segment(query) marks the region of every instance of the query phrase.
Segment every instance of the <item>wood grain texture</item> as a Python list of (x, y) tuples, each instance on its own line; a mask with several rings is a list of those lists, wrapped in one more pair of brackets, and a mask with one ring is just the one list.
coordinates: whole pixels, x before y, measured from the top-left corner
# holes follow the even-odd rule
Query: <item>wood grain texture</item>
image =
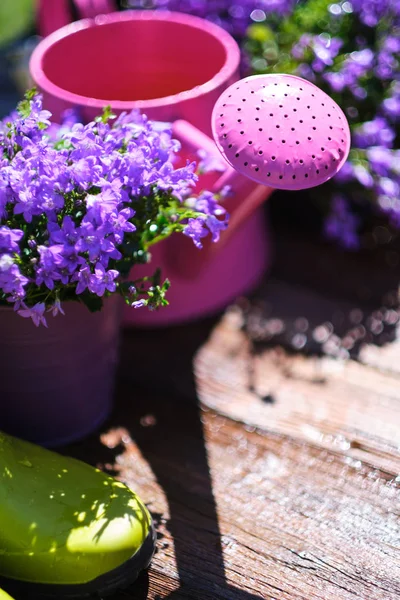
[[(382, 400), (373, 390), (373, 377), (360, 388), (365, 366), (357, 365), (325, 368), (324, 381), (314, 382), (315, 358), (289, 357), (276, 349), (259, 356), (258, 384), (269, 391), (273, 382), (282, 387), (273, 405), (264, 405), (245, 388), (248, 347), (228, 315), (215, 326), (211, 323), (159, 332), (137, 332), (125, 335), (123, 351), (124, 360), (120, 374), (116, 409), (100, 439), (96, 437), (64, 450), (109, 470), (138, 491), (154, 515), (158, 533), (157, 551), (151, 570), (133, 586), (110, 599), (238, 600), (394, 600), (400, 597), (400, 497), (399, 458), (395, 443), (399, 401), (389, 390), (388, 375), (384, 373), (380, 384), (388, 391)], [(250, 408), (253, 401), (270, 411), (264, 423), (242, 424), (199, 405), (206, 395)], [(152, 347), (151, 367), (159, 376), (149, 379), (147, 346)], [(126, 366), (137, 361), (144, 367), (134, 373)], [(234, 418), (249, 420), (243, 412)], [(194, 361), (196, 378), (191, 374)]]
[(132, 440), (128, 431), (116, 430), (103, 436), (103, 442), (110, 447), (120, 440), (114, 467), (119, 476), (140, 493), (156, 517), (159, 535), (158, 548), (149, 576), (147, 596), (134, 587), (115, 598), (133, 598), (225, 599), (344, 600), (357, 598), (365, 600), (395, 600), (400, 594), (399, 486), (394, 473), (377, 469), (367, 464), (350, 461), (346, 456), (283, 436), (251, 430), (209, 411), (200, 414), (204, 429), (210, 479), (205, 471), (203, 450), (184, 425), (192, 420), (191, 409), (182, 409), (178, 420), (183, 432), (171, 431), (167, 449), (160, 438), (159, 421), (153, 422)]
[(381, 371), (354, 361), (342, 361), (329, 357), (308, 357), (298, 354), (289, 354), (279, 347), (268, 348), (255, 354), (247, 337), (241, 329), (241, 323), (237, 313), (233, 312), (227, 314), (215, 330), (210, 340), (201, 349), (194, 361), (198, 393), (202, 403), (227, 416), (259, 428), (289, 435), (298, 439), (346, 454), (350, 459), (366, 461), (380, 468), (400, 471), (400, 379), (397, 374)]
[[(110, 600), (338, 600), (399, 600), (400, 590), (400, 366), (397, 336), (398, 318), (395, 261), (383, 251), (374, 262), (334, 254), (292, 237), (279, 240), (276, 276), (250, 300), (246, 300), (222, 317), (162, 331), (131, 331), (124, 334), (115, 411), (100, 435), (63, 450), (104, 468), (130, 485), (142, 496), (152, 512), (158, 532), (157, 550), (151, 569), (130, 588), (114, 595)], [(335, 344), (325, 349), (320, 328), (325, 325)], [(348, 339), (362, 325), (361, 334), (352, 347)], [(296, 334), (306, 335), (306, 344), (292, 344)], [(270, 335), (268, 343), (257, 341), (256, 332)], [(293, 254), (302, 268), (291, 268)]]

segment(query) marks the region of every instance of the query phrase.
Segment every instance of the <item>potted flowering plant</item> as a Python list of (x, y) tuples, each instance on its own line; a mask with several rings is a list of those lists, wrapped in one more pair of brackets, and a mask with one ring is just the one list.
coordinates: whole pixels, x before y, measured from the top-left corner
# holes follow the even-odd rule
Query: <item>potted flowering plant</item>
[(132, 307), (156, 309), (165, 304), (168, 281), (162, 281), (160, 273), (134, 281), (127, 279), (132, 266), (148, 261), (150, 247), (176, 232), (189, 236), (199, 248), (202, 238), (210, 231), (214, 242), (227, 224), (227, 215), (215, 196), (207, 192), (194, 194), (196, 164), (192, 162), (176, 169), (172, 161), (180, 147), (166, 124), (152, 123), (136, 111), (115, 117), (108, 108), (95, 121), (85, 125), (74, 123), (71, 114), (60, 127), (50, 123), (50, 112), (42, 110), (41, 97), (33, 91), (28, 92), (15, 113), (0, 125), (0, 313), (2, 337), (0, 344), (2, 367), (0, 395), (6, 407), (0, 418), (0, 429), (47, 444), (63, 443), (80, 437), (97, 426), (110, 410), (117, 351), (119, 304), (113, 298), (121, 298)]

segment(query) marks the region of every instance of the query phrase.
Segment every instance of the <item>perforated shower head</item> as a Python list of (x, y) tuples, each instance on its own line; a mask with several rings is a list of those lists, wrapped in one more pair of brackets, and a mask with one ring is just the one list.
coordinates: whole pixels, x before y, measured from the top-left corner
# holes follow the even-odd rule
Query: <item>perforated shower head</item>
[(328, 180), (339, 171), (346, 160), (350, 149), (350, 130), (344, 113), (330, 97), (312, 83), (292, 75), (269, 74), (248, 77), (234, 84), (224, 91), (214, 106), (212, 120), (213, 135), (218, 148), (226, 160), (237, 172), (272, 188), (296, 190), (314, 187)]

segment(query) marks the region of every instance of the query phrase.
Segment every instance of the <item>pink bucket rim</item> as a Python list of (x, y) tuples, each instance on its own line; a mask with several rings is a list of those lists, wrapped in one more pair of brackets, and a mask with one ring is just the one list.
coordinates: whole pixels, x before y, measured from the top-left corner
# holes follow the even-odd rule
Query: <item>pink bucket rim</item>
[[(148, 109), (161, 107), (196, 98), (213, 91), (232, 77), (240, 65), (240, 50), (236, 42), (229, 33), (217, 25), (201, 18), (177, 12), (165, 11), (133, 11), (100, 15), (92, 19), (83, 19), (67, 25), (57, 30), (42, 40), (35, 49), (30, 60), (30, 71), (34, 81), (40, 89), (60, 99), (76, 105), (101, 109), (107, 105), (111, 105), (114, 110)], [(44, 56), (53, 44), (70, 35), (94, 26), (105, 26), (111, 23), (133, 21), (163, 21), (186, 25), (207, 32), (215, 38), (224, 46), (226, 53), (226, 59), (222, 68), (208, 81), (190, 90), (180, 92), (177, 94), (146, 100), (124, 101), (90, 98), (67, 91), (51, 82), (43, 71), (42, 64)]]

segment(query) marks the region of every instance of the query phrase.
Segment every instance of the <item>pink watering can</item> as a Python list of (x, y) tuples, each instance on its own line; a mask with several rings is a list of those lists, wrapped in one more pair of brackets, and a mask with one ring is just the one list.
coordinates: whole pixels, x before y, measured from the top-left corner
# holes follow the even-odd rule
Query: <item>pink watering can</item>
[(204, 250), (198, 251), (187, 238), (174, 236), (152, 249), (152, 265), (135, 267), (135, 277), (148, 274), (158, 265), (172, 283), (168, 296), (170, 305), (157, 313), (126, 308), (125, 323), (131, 325), (156, 326), (182, 322), (219, 311), (238, 295), (247, 292), (259, 282), (270, 262), (268, 231), (261, 205), (275, 188), (298, 189), (319, 185), (334, 175), (346, 160), (350, 144), (350, 135), (346, 119), (340, 108), (324, 93), (309, 82), (293, 76), (277, 75), (257, 76), (239, 80), (240, 51), (232, 37), (221, 28), (207, 21), (189, 15), (160, 11), (131, 11), (95, 16), (99, 12), (112, 12), (112, 0), (74, 0), (80, 17), (94, 17), (63, 26), (71, 17), (66, 0), (40, 0), (39, 5), (41, 32), (48, 35), (34, 51), (30, 66), (32, 78), (43, 94), (44, 104), (58, 121), (65, 109), (78, 105), (85, 121), (91, 120), (108, 104), (117, 112), (138, 108), (152, 119), (173, 122), (174, 134), (182, 142), (182, 157), (195, 158), (198, 148), (220, 157), (219, 151), (229, 164), (225, 172), (201, 176), (200, 187), (218, 191), (228, 184), (234, 193), (224, 203), (231, 216), (230, 225), (217, 244), (206, 244)]

